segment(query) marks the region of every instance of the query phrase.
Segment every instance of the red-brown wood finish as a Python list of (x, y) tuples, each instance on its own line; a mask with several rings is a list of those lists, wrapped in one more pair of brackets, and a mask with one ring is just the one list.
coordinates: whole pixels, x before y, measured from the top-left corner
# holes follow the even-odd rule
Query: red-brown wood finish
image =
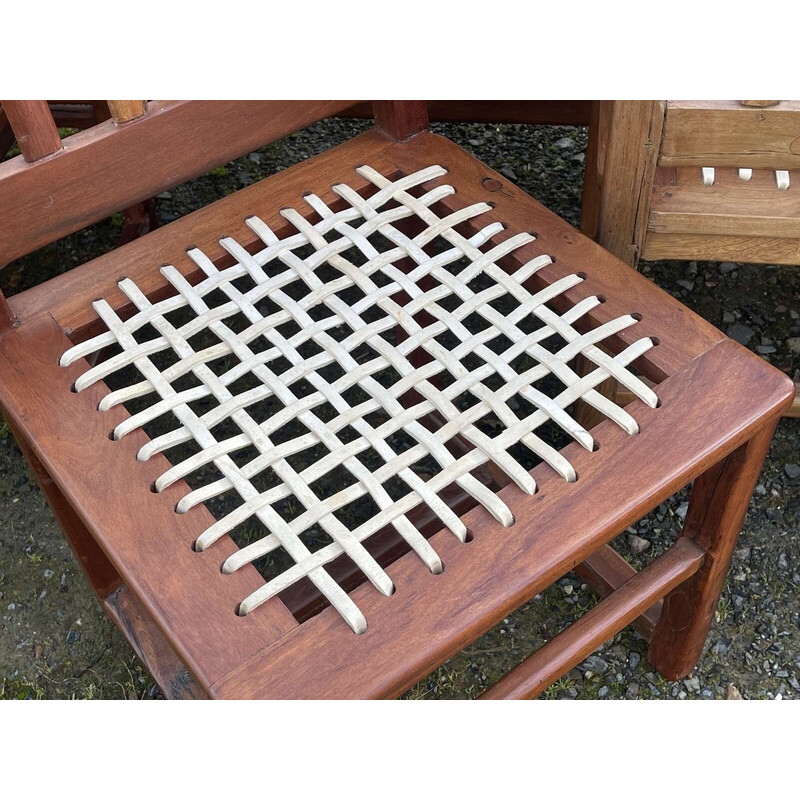
[(700, 656), (728, 570), (742, 524), (777, 422), (777, 418), (770, 418), (756, 435), (698, 478), (693, 486), (682, 536), (701, 546), (705, 552), (704, 564), (692, 579), (674, 589), (665, 599), (661, 615), (652, 637), (648, 657), (664, 676), (672, 680), (688, 675)]
[[(789, 379), (723, 335), (461, 149), (423, 129), (419, 107), (398, 102), (382, 112), (382, 125), (342, 146), (199, 211), (11, 300), (10, 309), (21, 323), (0, 333), (0, 406), (15, 431), (71, 538), (87, 548), (89, 569), (107, 611), (150, 667), (168, 697), (394, 697), (576, 565), (602, 591), (616, 589), (593, 616), (516, 673), (514, 694), (528, 696), (613, 630), (642, 614), (637, 624), (649, 632), (658, 617), (657, 600), (678, 582), (697, 572), (668, 595), (653, 636), (652, 656), (667, 672), (685, 670), (698, 656), (749, 496), (775, 420), (795, 392)], [(499, 490), (518, 522), (504, 529), (481, 507), (464, 507), (463, 518), (474, 537), (465, 545), (445, 530), (431, 537), (447, 568), (440, 576), (430, 575), (413, 552), (403, 554), (387, 539), (383, 556), (399, 557), (387, 567), (397, 592), (387, 599), (365, 582), (350, 592), (370, 623), (366, 633), (357, 637), (332, 608), (321, 609), (311, 595), (274, 598), (245, 618), (235, 615), (236, 604), (263, 582), (252, 566), (224, 576), (219, 565), (235, 546), (226, 536), (202, 554), (193, 551), (192, 542), (212, 521), (205, 507), (176, 515), (174, 503), (187, 490), (179, 483), (156, 495), (148, 487), (167, 466), (161, 455), (141, 464), (134, 456), (147, 437), (141, 430), (114, 443), (107, 432), (128, 415), (122, 408), (98, 413), (102, 384), (77, 394), (68, 389), (83, 366), (58, 367), (60, 353), (99, 328), (90, 300), (103, 295), (123, 315), (130, 311), (115, 284), (120, 276), (130, 277), (154, 299), (168, 292), (157, 267), (171, 262), (192, 280), (198, 277), (184, 250), (191, 244), (202, 248), (219, 266), (229, 263), (217, 240), (229, 234), (251, 249), (257, 244), (243, 217), (258, 213), (280, 236), (287, 231), (278, 209), (287, 205), (302, 208), (302, 191), (311, 190), (335, 208), (339, 202), (330, 185), (344, 180), (358, 190), (371, 190), (354, 168), (366, 162), (389, 178), (439, 162), (458, 193), (441, 204), (443, 212), (488, 199), (495, 205), (481, 221), (499, 220), (508, 226), (500, 237), (535, 229), (539, 238), (501, 265), (508, 270), (545, 251), (555, 259), (532, 280), (533, 286), (576, 271), (587, 274), (563, 302), (575, 302), (592, 293), (605, 297), (586, 325), (638, 311), (642, 321), (611, 343), (612, 349), (646, 335), (661, 341), (635, 365), (659, 384), (660, 409), (631, 404), (641, 432), (631, 437), (606, 420), (593, 429), (600, 451), (587, 452), (574, 443), (564, 450), (580, 477), (569, 485), (543, 465), (533, 471), (540, 490), (530, 497), (511, 484)], [(20, 227), (21, 242), (0, 231), (0, 253), (23, 252), (107, 212), (116, 203), (128, 204), (274, 136), (343, 107), (334, 101), (305, 107), (276, 103), (265, 128), (266, 104), (253, 104), (253, 118), (237, 104), (151, 103), (147, 114), (109, 131), (99, 124), (67, 150), (30, 166), (16, 159), (0, 166), (0, 211)], [(639, 576), (605, 549), (607, 542), (693, 478), (697, 480), (684, 539)], [(102, 171), (124, 150), (117, 181), (93, 195)], [(46, 191), (56, 206), (51, 216), (39, 204)], [(150, 174), (138, 178), (132, 164), (146, 163)], [(85, 169), (86, 183), (74, 180)]]
[(42, 100), (10, 101), (2, 101), (4, 110), (22, 153), (22, 158), (27, 162), (34, 162), (61, 149), (62, 145), (55, 122), (46, 101)]
[(632, 577), (612, 594), (503, 677), (492, 687), (481, 695), (478, 699), (534, 699), (553, 681), (578, 664), (604, 642), (633, 621), (658, 599), (696, 573), (703, 559), (703, 550), (684, 537), (673, 548)]
[(426, 130), (429, 125), (426, 101), (374, 101), (374, 113), (376, 126), (398, 141), (404, 141)]

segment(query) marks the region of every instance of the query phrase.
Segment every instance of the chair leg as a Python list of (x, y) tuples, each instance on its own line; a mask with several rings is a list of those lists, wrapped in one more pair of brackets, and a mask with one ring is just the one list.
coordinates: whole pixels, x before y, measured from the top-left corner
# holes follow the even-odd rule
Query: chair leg
[(676, 680), (689, 674), (700, 657), (727, 573), (753, 490), (757, 481), (778, 420), (772, 419), (748, 441), (696, 479), (692, 490), (689, 507), (681, 537), (691, 538), (706, 551), (704, 563), (693, 577), (673, 590), (665, 599), (662, 612), (651, 641), (648, 656), (650, 661), (667, 679)]
[(121, 585), (121, 579), (113, 566), (94, 539), (78, 515), (32, 450), (19, 430), (7, 420), (10, 428), (19, 446), (63, 531), (64, 535), (74, 554), (87, 576), (98, 598), (102, 602)]

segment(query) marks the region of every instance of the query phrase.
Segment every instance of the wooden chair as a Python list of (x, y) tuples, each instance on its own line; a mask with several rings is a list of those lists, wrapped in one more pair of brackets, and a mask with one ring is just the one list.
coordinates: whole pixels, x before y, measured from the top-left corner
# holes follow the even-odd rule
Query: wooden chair
[[(530, 698), (631, 622), (649, 638), (652, 664), (671, 680), (689, 673), (700, 654), (755, 482), (779, 415), (793, 397), (792, 383), (451, 142), (428, 132), (424, 101), (379, 101), (374, 129), (5, 302), (0, 352), (0, 405), (107, 613), (123, 631), (167, 697), (395, 697), (572, 568), (606, 599), (489, 689), (485, 698)], [(348, 103), (157, 102), (131, 123), (107, 122), (67, 140), (66, 147), (31, 163), (18, 159), (0, 165), (0, 258), (6, 261), (299, 127), (347, 108)], [(682, 536), (639, 574), (607, 545), (615, 536), (691, 480), (695, 480)], [(18, 140), (57, 148), (46, 106), (7, 104)], [(623, 410), (594, 390), (610, 375), (638, 397)], [(606, 418), (590, 432), (575, 423), (570, 409), (581, 398)], [(578, 354), (594, 365), (581, 379), (572, 368)]]
[[(798, 143), (800, 139), (800, 101), (746, 101), (600, 101), (593, 104), (583, 201), (582, 230), (627, 263), (636, 266), (641, 257), (648, 260), (679, 259), (782, 264), (800, 264), (800, 181)], [(787, 411), (787, 416), (800, 417), (800, 397)]]

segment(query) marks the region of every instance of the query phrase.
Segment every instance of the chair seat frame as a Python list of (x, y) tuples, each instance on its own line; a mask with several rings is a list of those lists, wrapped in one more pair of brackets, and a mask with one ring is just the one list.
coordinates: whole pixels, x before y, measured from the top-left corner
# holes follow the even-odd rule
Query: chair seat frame
[[(0, 335), (0, 405), (107, 613), (118, 625), (168, 697), (255, 698), (394, 698), (572, 568), (607, 599), (487, 691), (485, 698), (532, 697), (630, 622), (651, 639), (650, 660), (668, 679), (687, 675), (700, 655), (744, 515), (779, 416), (794, 396), (792, 381), (725, 336), (463, 150), (408, 118), (386, 122), (379, 128), (219, 201), (8, 301), (17, 324)], [(441, 163), (457, 193), (441, 202), (451, 210), (489, 199), (495, 204), (488, 216), (515, 232), (533, 229), (554, 260), (533, 277), (543, 285), (580, 270), (587, 278), (564, 294), (565, 304), (598, 294), (606, 300), (590, 312), (589, 324), (598, 325), (635, 310), (641, 317), (634, 334), (624, 330), (609, 342), (612, 352), (645, 335), (660, 343), (634, 363), (640, 373), (658, 385), (659, 409), (635, 400), (629, 407), (641, 430), (631, 437), (607, 420), (593, 429), (597, 453), (571, 443), (562, 451), (579, 474), (578, 483), (566, 483), (543, 465), (532, 470), (539, 492), (529, 496), (511, 483), (498, 491), (518, 521), (505, 529), (481, 505), (459, 511), (472, 539), (465, 545), (444, 530), (429, 539), (447, 568), (438, 576), (420, 568), (415, 553), (402, 554), (387, 567), (397, 591), (387, 598), (363, 582), (350, 595), (369, 620), (369, 630), (356, 637), (330, 606), (302, 620), (279, 596), (245, 617), (235, 615), (237, 602), (261, 584), (252, 566), (222, 576), (219, 561), (237, 548), (224, 536), (211, 551), (196, 553), (191, 545), (214, 520), (202, 505), (178, 516), (173, 507), (188, 489), (180, 481), (156, 495), (148, 487), (170, 466), (161, 455), (137, 464), (136, 453), (149, 439), (140, 429), (113, 443), (107, 432), (129, 416), (121, 406), (98, 415), (95, 409), (107, 390), (99, 383), (77, 394), (68, 391), (86, 365), (58, 366), (62, 352), (101, 331), (91, 300), (103, 296), (123, 319), (133, 311), (116, 281), (130, 277), (151, 300), (163, 297), (169, 288), (154, 264), (171, 263), (193, 283), (202, 277), (185, 252), (188, 245), (202, 249), (218, 267), (231, 263), (218, 241), (228, 234), (247, 247), (257, 245), (243, 218), (255, 212), (280, 236), (287, 228), (278, 211), (311, 190), (334, 209), (338, 201), (330, 186), (342, 180), (361, 191), (355, 167), (367, 163), (388, 178)], [(684, 530), (676, 545), (638, 574), (608, 547), (608, 542), (693, 479), (694, 484)], [(508, 269), (514, 269), (537, 253), (524, 247), (508, 256)]]

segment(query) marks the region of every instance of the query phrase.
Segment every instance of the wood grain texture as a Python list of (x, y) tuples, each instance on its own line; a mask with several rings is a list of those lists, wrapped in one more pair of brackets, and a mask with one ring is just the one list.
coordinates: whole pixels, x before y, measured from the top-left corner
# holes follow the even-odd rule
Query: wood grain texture
[(508, 673), (477, 699), (531, 699), (537, 696), (552, 682), (579, 663), (603, 643), (640, 615), (651, 605), (696, 572), (702, 563), (704, 551), (689, 540), (682, 539), (668, 551), (631, 578), (616, 591)]
[(151, 101), (146, 115), (120, 127), (110, 120), (64, 139), (65, 148), (54, 157), (33, 165), (19, 157), (0, 164), (0, 217), (5, 222), (0, 228), (0, 265), (152, 196), (347, 107), (352, 101), (319, 101), (303, 103), (279, 101)]
[(787, 100), (769, 108), (747, 108), (738, 101), (668, 101), (659, 164), (666, 166), (677, 166), (791, 169), (800, 167), (800, 100)]
[(800, 193), (778, 190), (773, 170), (754, 170), (750, 181), (741, 181), (736, 168), (719, 168), (715, 170), (715, 183), (711, 186), (703, 186), (700, 170), (695, 168), (671, 169), (672, 179), (665, 185), (653, 185), (647, 230), (668, 234), (682, 233), (709, 235), (750, 236), (773, 238), (800, 238)]
[[(601, 598), (607, 597), (628, 581), (636, 574), (636, 570), (610, 546), (606, 545), (591, 555), (582, 563), (575, 567), (576, 574)], [(660, 615), (661, 609), (661, 602), (656, 602), (630, 623), (645, 639), (649, 640)]]
[(732, 556), (744, 518), (777, 422), (777, 417), (771, 415), (751, 439), (695, 480), (681, 537), (694, 542), (705, 550), (703, 565), (692, 580), (676, 588), (665, 598), (661, 616), (652, 636), (648, 656), (652, 664), (669, 680), (676, 680), (689, 674), (700, 657), (725, 579), (728, 573)]
[[(510, 269), (545, 252), (553, 256), (556, 263), (543, 267), (532, 280), (551, 283), (567, 274), (586, 273), (586, 280), (563, 294), (564, 302), (576, 303), (590, 295), (602, 296), (606, 301), (587, 314), (597, 325), (628, 313), (642, 313), (642, 321), (621, 334), (619, 340), (627, 344), (643, 336), (654, 336), (661, 342), (634, 365), (648, 377), (658, 381), (724, 338), (723, 334), (638, 273), (625, 267), (618, 259), (527, 195), (512, 183), (448, 140), (427, 132), (407, 144), (399, 144), (385, 151), (384, 158), (408, 174), (431, 164), (440, 164), (449, 168), (449, 173), (425, 186), (450, 183), (457, 189), (456, 194), (445, 199), (441, 204), (451, 210), (490, 199), (496, 206), (481, 217), (482, 225), (494, 220), (505, 223), (508, 227), (497, 239), (522, 231), (536, 231), (537, 240), (519, 249), (507, 262)], [(489, 195), (481, 183), (487, 178), (495, 180), (501, 187)]]
[(146, 109), (144, 101), (140, 100), (108, 100), (107, 103), (112, 118), (117, 125), (127, 122), (140, 117), (144, 114)]
[(427, 110), (427, 104), (425, 100), (403, 101), (394, 101), (385, 100), (373, 102), (375, 125), (397, 141), (405, 141), (428, 129), (429, 124)]
[(773, 264), (796, 265), (800, 264), (800, 239), (734, 235), (714, 235), (695, 233), (663, 233), (652, 231), (646, 237), (643, 254), (645, 260), (664, 260), (671, 259), (682, 260), (725, 261)]
[(107, 391), (100, 383), (80, 393), (70, 392), (70, 384), (84, 371), (81, 363), (62, 369), (57, 360), (71, 344), (52, 318), (43, 314), (0, 337), (0, 406), (4, 415), (24, 439), (73, 508), (131, 592), (135, 594), (171, 646), (194, 675), (205, 687), (253, 653), (298, 624), (279, 601), (246, 618), (235, 614), (239, 600), (264, 582), (251, 566), (230, 576), (220, 573), (220, 562), (237, 548), (231, 540), (219, 540), (213, 549), (203, 553), (193, 552), (193, 542), (214, 520), (202, 505), (181, 516), (173, 508), (187, 490), (186, 484), (155, 494), (148, 488), (169, 465), (161, 455), (145, 463), (136, 461), (136, 452), (148, 439), (140, 430), (118, 441), (109, 440), (109, 431), (129, 415), (120, 407), (99, 413), (96, 406)]
[[(62, 149), (62, 143), (46, 100), (4, 100), (2, 106), (22, 152), (20, 159), (26, 162), (35, 162)], [(0, 255), (0, 264), (4, 263)]]
[(104, 601), (103, 606), (104, 610), (120, 630), (154, 679), (166, 699), (208, 699), (208, 695), (179, 659), (147, 613), (144, 607), (126, 587), (122, 587)]
[(245, 247), (253, 245), (257, 237), (244, 221), (247, 215), (257, 214), (277, 232), (288, 229), (286, 222), (279, 214), (280, 207), (302, 205), (302, 191), (312, 188), (334, 207), (338, 199), (330, 189), (331, 183), (346, 180), (356, 189), (365, 187), (369, 182), (359, 177), (354, 168), (361, 161), (368, 162), (377, 168), (391, 171), (392, 167), (381, 160), (381, 155), (392, 143), (391, 138), (376, 130), (372, 130), (311, 160), (302, 162), (267, 179), (211, 204), (141, 238), (14, 297), (9, 300), (12, 311), (22, 320), (27, 320), (47, 310), (76, 341), (86, 337), (99, 320), (91, 307), (91, 300), (102, 295), (118, 312), (129, 303), (116, 286), (118, 278), (125, 276), (135, 281), (148, 295), (166, 283), (157, 268), (164, 263), (172, 264), (187, 276), (198, 276), (200, 271), (185, 253), (190, 244), (200, 248), (218, 265), (230, 258), (217, 241), (225, 235), (233, 236)]
[(590, 232), (598, 243), (625, 262), (635, 266), (640, 256), (646, 229), (653, 177), (656, 165), (664, 115), (664, 101), (602, 101), (595, 113), (595, 125), (590, 126), (590, 144), (587, 156), (587, 187), (582, 215), (582, 229)]
[(363, 585), (351, 594), (371, 623), (366, 633), (356, 637), (331, 608), (289, 633), (217, 682), (211, 692), (217, 697), (391, 697), (399, 694), (622, 531), (649, 510), (748, 439), (768, 415), (779, 412), (791, 399), (791, 382), (729, 339), (693, 361), (658, 387), (663, 407), (651, 410), (638, 403), (634, 411), (642, 432), (631, 438), (607, 421), (595, 429), (601, 448), (592, 454), (575, 445), (564, 452), (580, 473), (578, 482), (570, 485), (539, 467), (532, 472), (541, 490), (532, 498), (511, 485), (500, 492), (518, 520), (511, 529), (501, 527), (480, 507), (468, 512), (463, 521), (474, 534), (473, 542), (463, 545), (445, 530), (430, 539), (445, 563), (442, 575), (428, 574), (414, 554), (406, 555), (389, 568), (397, 593), (382, 598), (371, 586)]
[[(453, 122), (501, 123), (513, 123), (555, 125), (589, 125), (591, 101), (584, 100), (430, 100), (427, 103), (430, 121)], [(363, 102), (355, 105), (340, 114), (345, 117), (372, 118), (374, 114), (371, 102)]]

